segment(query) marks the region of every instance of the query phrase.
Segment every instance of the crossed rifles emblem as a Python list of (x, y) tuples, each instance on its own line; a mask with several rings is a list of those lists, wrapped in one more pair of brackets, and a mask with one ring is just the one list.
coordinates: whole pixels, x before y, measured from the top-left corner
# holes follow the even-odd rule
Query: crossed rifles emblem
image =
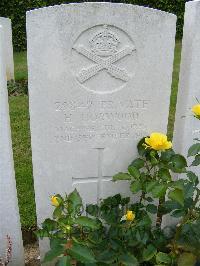
[(77, 76), (77, 80), (78, 79), (80, 83), (84, 83), (87, 80), (94, 76), (100, 71), (104, 70), (104, 69), (112, 76), (123, 81), (128, 81), (130, 77), (126, 70), (115, 65), (113, 64), (116, 62), (130, 54), (135, 50), (136, 50), (134, 46), (127, 46), (123, 49), (108, 57), (104, 58), (103, 58), (92, 51), (87, 50), (83, 45), (79, 45), (74, 47), (75, 50), (80, 54), (84, 56), (94, 62), (95, 64), (90, 67), (82, 69)]

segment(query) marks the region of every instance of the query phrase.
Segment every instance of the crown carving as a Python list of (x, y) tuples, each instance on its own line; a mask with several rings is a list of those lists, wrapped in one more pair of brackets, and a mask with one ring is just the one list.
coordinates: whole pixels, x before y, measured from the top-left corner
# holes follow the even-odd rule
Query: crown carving
[(115, 33), (109, 30), (107, 25), (104, 25), (103, 30), (95, 35), (94, 36), (90, 41), (90, 47), (93, 52), (98, 55), (103, 56), (107, 56), (112, 55), (117, 52), (118, 49), (117, 49), (120, 42), (119, 38), (117, 37)]

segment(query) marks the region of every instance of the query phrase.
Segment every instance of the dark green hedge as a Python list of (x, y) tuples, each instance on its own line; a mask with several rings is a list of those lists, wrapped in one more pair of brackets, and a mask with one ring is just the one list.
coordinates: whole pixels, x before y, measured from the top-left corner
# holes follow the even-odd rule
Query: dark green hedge
[[(12, 18), (14, 50), (18, 51), (26, 49), (26, 44), (25, 21), (25, 15), (26, 11), (32, 9), (52, 5), (64, 3), (75, 2), (83, 2), (81, 1), (74, 1), (44, 0), (0, 0), (0, 16)], [(178, 18), (177, 31), (178, 37), (181, 37), (183, 24), (184, 10), (185, 3), (188, 0), (126, 0), (122, 1), (118, 0), (119, 1), (111, 1), (114, 2), (119, 2), (128, 3), (146, 6), (158, 9), (176, 14)]]

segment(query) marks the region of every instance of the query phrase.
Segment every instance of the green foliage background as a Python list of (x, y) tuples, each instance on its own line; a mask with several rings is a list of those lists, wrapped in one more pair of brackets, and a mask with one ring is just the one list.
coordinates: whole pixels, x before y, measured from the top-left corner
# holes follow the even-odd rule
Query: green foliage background
[[(26, 50), (26, 30), (25, 26), (26, 18), (25, 13), (29, 10), (42, 7), (59, 4), (63, 3), (76, 2), (83, 2), (76, 0), (72, 1), (56, 0), (0, 0), (0, 16), (9, 17), (12, 21), (13, 33), (13, 37), (14, 47), (15, 51), (19, 51)], [(177, 29), (177, 37), (181, 37), (182, 33), (184, 14), (184, 9), (186, 0), (121, 0), (115, 1), (115, 0), (111, 2), (118, 2), (135, 4), (149, 7), (158, 9), (172, 13), (176, 14), (178, 18)], [(101, 2), (101, 0), (97, 1)]]

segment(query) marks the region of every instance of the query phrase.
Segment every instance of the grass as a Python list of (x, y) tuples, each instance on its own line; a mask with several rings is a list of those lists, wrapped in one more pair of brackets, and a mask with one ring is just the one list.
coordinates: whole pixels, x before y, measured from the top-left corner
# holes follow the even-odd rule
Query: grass
[(9, 97), (9, 98), (11, 125), (12, 134), (13, 148), (15, 167), (16, 178), (18, 197), (20, 212), (21, 222), (23, 227), (27, 229), (31, 227), (36, 224), (36, 219), (34, 197), (33, 183), (32, 172), (31, 153), (30, 136), (29, 124), (28, 101), (28, 96), (24, 95), (21, 95), (16, 97), (14, 96)]
[(174, 58), (174, 67), (172, 81), (172, 85), (170, 101), (169, 119), (168, 122), (168, 135), (171, 140), (173, 136), (174, 123), (176, 106), (178, 87), (179, 77), (180, 64), (181, 54), (181, 41), (177, 39), (176, 44)]
[(15, 70), (15, 79), (18, 80), (27, 79), (28, 74), (27, 71), (27, 58), (26, 51), (22, 51), (24, 52), (14, 53)]
[[(31, 155), (30, 134), (29, 125), (28, 102), (28, 96), (22, 94), (16, 97), (12, 96), (9, 97), (10, 110), (11, 122), (15, 167), (17, 187), (21, 220), (22, 227), (26, 229), (30, 228), (36, 225), (36, 218), (34, 196), (33, 181), (32, 172)], [(172, 138), (173, 132), (173, 128), (176, 104), (177, 90), (178, 85), (179, 69), (181, 50), (181, 41), (177, 41), (176, 44), (172, 88), (170, 103), (170, 112), (168, 126), (168, 134), (170, 138)], [(15, 76), (17, 81), (24, 79), (27, 79), (27, 73), (26, 52), (14, 53), (15, 67)]]

